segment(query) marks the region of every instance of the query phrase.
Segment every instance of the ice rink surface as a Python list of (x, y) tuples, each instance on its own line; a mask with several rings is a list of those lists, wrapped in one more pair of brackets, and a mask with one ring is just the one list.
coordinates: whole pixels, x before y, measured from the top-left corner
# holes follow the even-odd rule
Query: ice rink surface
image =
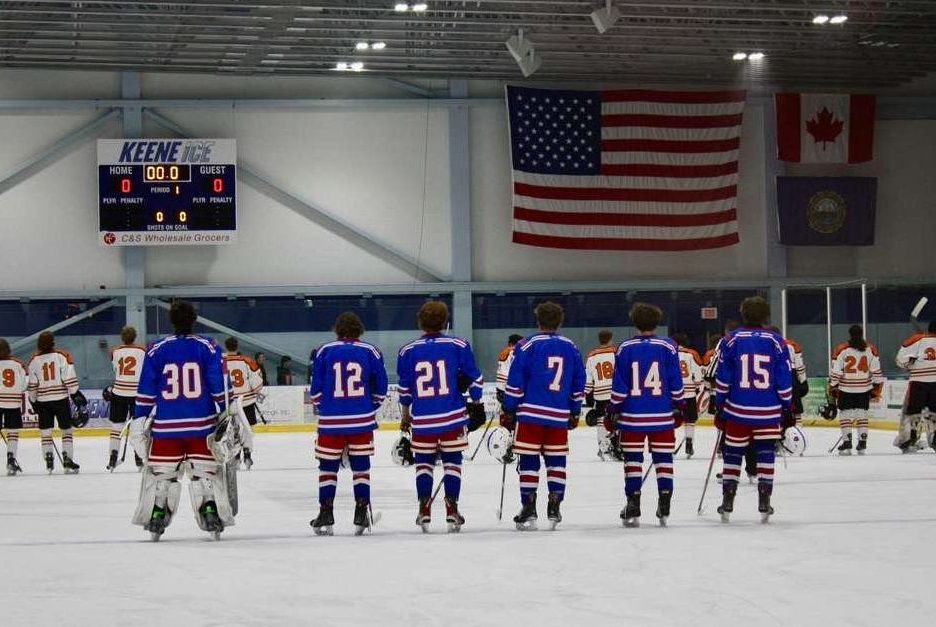
[[(754, 486), (741, 485), (731, 525), (718, 522), (719, 485), (711, 484), (703, 517), (695, 515), (715, 434), (712, 429), (699, 429), (695, 458), (677, 460), (673, 512), (668, 529), (655, 525), (655, 485), (645, 486), (641, 529), (623, 529), (618, 516), (622, 503), (623, 470), (619, 463), (598, 461), (593, 429), (574, 431), (564, 521), (556, 531), (517, 532), (509, 520), (518, 509), (517, 475), (508, 471), (504, 523), (496, 520), (501, 470), (482, 448), (475, 463), (466, 463), (461, 508), (468, 521), (460, 534), (446, 534), (441, 497), (434, 508), (433, 534), (423, 535), (415, 525), (414, 469), (393, 466), (388, 453), (394, 434), (382, 431), (372, 474), (374, 509), (383, 515), (372, 536), (352, 537), (350, 474), (341, 472), (334, 537), (314, 537), (307, 522), (317, 513), (317, 478), (308, 434), (258, 434), (254, 470), (240, 473), (241, 515), (218, 543), (196, 528), (186, 491), (180, 513), (159, 544), (150, 543), (144, 530), (130, 524), (140, 479), (129, 461), (112, 474), (104, 472), (106, 439), (76, 439), (80, 476), (45, 475), (35, 439), (21, 442), (19, 458), (26, 475), (0, 478), (0, 604), (4, 626), (300, 626), (603, 625), (798, 625), (931, 625), (936, 607), (936, 497), (936, 454), (901, 455), (891, 445), (893, 433), (872, 432), (869, 456), (840, 458), (826, 454), (838, 432), (828, 429), (807, 429), (807, 456), (777, 463), (776, 514), (768, 526), (759, 524)], [(545, 528), (545, 485), (540, 483), (540, 523)]]

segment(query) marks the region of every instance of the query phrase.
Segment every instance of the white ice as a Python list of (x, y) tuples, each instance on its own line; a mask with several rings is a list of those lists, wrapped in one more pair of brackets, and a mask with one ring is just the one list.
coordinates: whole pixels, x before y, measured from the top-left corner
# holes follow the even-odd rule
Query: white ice
[[(710, 625), (902, 625), (930, 624), (934, 615), (936, 457), (931, 452), (901, 456), (891, 445), (892, 433), (872, 432), (869, 456), (840, 458), (826, 454), (838, 432), (810, 428), (808, 455), (777, 464), (776, 515), (768, 525), (759, 524), (754, 486), (742, 485), (731, 525), (718, 522), (719, 485), (710, 485), (704, 516), (695, 515), (715, 432), (700, 428), (694, 460), (678, 459), (673, 512), (668, 529), (655, 525), (655, 485), (645, 487), (642, 528), (623, 529), (619, 520), (624, 476), (620, 464), (597, 460), (594, 430), (583, 427), (574, 433), (564, 520), (557, 531), (517, 532), (509, 520), (518, 508), (517, 475), (508, 471), (504, 522), (496, 521), (501, 468), (483, 451), (465, 469), (461, 508), (468, 521), (460, 535), (446, 535), (441, 498), (435, 507), (432, 535), (423, 535), (416, 526), (413, 469), (393, 466), (388, 452), (394, 433), (382, 432), (372, 474), (374, 507), (383, 517), (372, 536), (352, 537), (349, 473), (341, 472), (335, 537), (313, 537), (308, 522), (317, 511), (317, 481), (308, 434), (258, 435), (254, 471), (240, 473), (241, 514), (218, 543), (196, 528), (185, 493), (182, 510), (159, 544), (129, 523), (140, 478), (128, 462), (112, 474), (103, 471), (106, 439), (77, 439), (80, 476), (45, 475), (36, 440), (22, 440), (19, 457), (26, 475), (0, 478), (0, 624), (7, 626), (299, 626), (439, 626)], [(540, 494), (541, 527), (545, 518), (544, 485)]]

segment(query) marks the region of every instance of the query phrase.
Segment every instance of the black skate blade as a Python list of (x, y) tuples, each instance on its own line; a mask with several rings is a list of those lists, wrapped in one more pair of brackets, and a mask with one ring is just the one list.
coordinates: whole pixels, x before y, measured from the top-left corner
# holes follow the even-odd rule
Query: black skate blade
[(561, 521), (561, 520), (550, 519), (549, 524), (549, 530), (552, 531), (556, 530), (557, 527)]
[(220, 541), (221, 537), (221, 531), (212, 531), (211, 533), (211, 537), (213, 541)]
[(334, 526), (328, 525), (324, 526), (318, 527), (313, 527), (314, 534), (318, 536), (334, 536), (333, 527)]
[(659, 522), (659, 526), (664, 528), (668, 526), (668, 517), (664, 516), (660, 516), (662, 517), (658, 517)]
[(640, 520), (637, 518), (623, 518), (623, 526), (626, 528), (639, 528), (640, 524)]
[(460, 533), (461, 527), (461, 525), (456, 523), (450, 522), (448, 524), (447, 522), (448, 532), (451, 533)]
[(765, 512), (767, 513), (762, 512), (761, 514), (760, 512), (760, 520), (761, 524), (765, 524), (769, 523), (769, 521), (771, 514), (770, 512)]
[(720, 512), (720, 518), (722, 523), (726, 524), (730, 522), (730, 513), (728, 512)]
[(517, 530), (522, 532), (527, 531), (536, 531), (538, 527), (535, 520), (523, 522), (515, 522)]
[(162, 534), (161, 532), (150, 532), (150, 540), (153, 542), (159, 542)]
[(423, 534), (428, 534), (430, 531), (429, 522), (425, 522), (421, 523), (417, 523), (421, 530)]

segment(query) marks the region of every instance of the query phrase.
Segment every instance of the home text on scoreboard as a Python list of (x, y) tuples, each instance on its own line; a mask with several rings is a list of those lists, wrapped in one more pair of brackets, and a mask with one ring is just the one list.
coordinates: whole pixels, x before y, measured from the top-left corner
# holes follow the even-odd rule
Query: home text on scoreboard
[(123, 139), (98, 141), (99, 234), (101, 244), (106, 246), (147, 245), (220, 244), (236, 242), (236, 145), (234, 139)]

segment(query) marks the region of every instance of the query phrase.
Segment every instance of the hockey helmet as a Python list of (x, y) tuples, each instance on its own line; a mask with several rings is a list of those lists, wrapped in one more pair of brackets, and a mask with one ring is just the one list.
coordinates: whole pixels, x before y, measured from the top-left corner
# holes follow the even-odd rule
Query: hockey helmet
[(113, 397), (113, 386), (106, 386), (102, 391), (102, 397), (104, 401), (110, 403)]
[(838, 412), (837, 405), (831, 401), (827, 401), (819, 406), (818, 410), (820, 415), (825, 419), (831, 421), (836, 419)]
[(391, 452), (392, 459), (395, 464), (402, 466), (414, 465), (415, 461), (410, 438), (405, 435), (401, 435), (393, 445)]
[(90, 419), (90, 414), (88, 410), (87, 404), (77, 407), (71, 419), (72, 426), (76, 428), (81, 428), (87, 425)]
[(585, 422), (587, 426), (593, 427), (597, 425), (599, 421), (603, 420), (604, 416), (604, 412), (596, 408), (593, 408), (587, 412), (585, 418)]
[(787, 429), (783, 436), (782, 447), (792, 455), (801, 456), (805, 452), (807, 443), (804, 432), (798, 426), (794, 426)]
[(489, 453), (496, 461), (507, 464), (513, 461), (514, 457), (512, 450), (513, 436), (509, 430), (503, 427), (497, 427), (492, 430), (488, 436), (486, 444)]

